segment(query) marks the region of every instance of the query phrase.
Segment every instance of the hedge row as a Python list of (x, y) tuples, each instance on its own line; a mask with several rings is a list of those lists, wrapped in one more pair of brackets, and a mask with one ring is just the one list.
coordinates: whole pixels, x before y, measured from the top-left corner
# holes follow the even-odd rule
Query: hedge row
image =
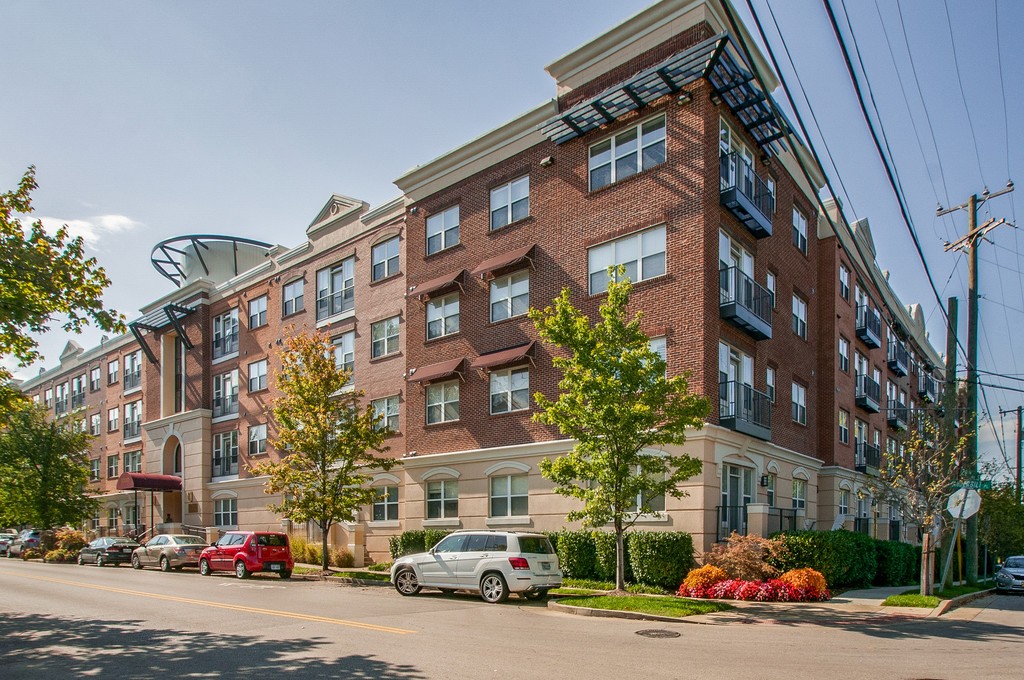
[(405, 555), (424, 552), (434, 546), (443, 538), (452, 532), (443, 530), (427, 529), (425, 530), (410, 530), (389, 538), (389, 551), (393, 560)]
[(774, 537), (781, 539), (788, 550), (788, 556), (775, 565), (784, 571), (795, 568), (810, 567), (822, 573), (831, 589), (874, 585), (883, 586), (907, 585), (916, 581), (920, 563), (920, 548), (898, 542), (878, 540), (862, 534), (843, 530), (831, 531), (811, 531), (780, 534)]
[[(693, 544), (691, 536), (684, 532), (656, 532), (634, 531), (626, 534), (625, 580), (632, 583), (639, 583), (675, 590), (693, 564)], [(576, 531), (564, 530), (548, 534), (558, 553), (560, 566), (566, 578), (608, 581), (614, 581), (616, 569), (616, 546), (614, 533), (598, 531)]]

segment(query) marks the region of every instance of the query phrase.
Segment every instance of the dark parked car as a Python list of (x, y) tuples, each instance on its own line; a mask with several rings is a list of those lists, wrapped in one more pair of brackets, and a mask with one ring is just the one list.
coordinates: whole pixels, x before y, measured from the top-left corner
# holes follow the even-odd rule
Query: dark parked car
[(17, 534), (13, 533), (0, 533), (0, 554), (7, 554), (9, 547), (10, 543), (14, 541), (17, 537)]
[(131, 539), (119, 537), (102, 537), (96, 539), (80, 550), (77, 559), (78, 565), (93, 564), (100, 566), (113, 565), (130, 563), (133, 549), (139, 547), (139, 543)]
[(24, 551), (30, 549), (40, 549), (41, 532), (38, 530), (27, 529), (22, 531), (15, 540), (10, 543), (7, 550), (7, 557), (10, 558), (21, 556)]
[(246, 578), (253, 572), (267, 571), (279, 574), (284, 579), (290, 578), (294, 565), (287, 534), (282, 533), (233, 531), (226, 533), (213, 545), (204, 549), (200, 557), (199, 568), (201, 575), (209, 575), (214, 571), (234, 571), (237, 577), (241, 579)]

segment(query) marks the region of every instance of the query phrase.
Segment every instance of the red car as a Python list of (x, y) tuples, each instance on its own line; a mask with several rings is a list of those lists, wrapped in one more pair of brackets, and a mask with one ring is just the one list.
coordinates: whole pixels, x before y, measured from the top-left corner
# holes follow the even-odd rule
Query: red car
[(234, 571), (237, 577), (241, 579), (247, 578), (251, 573), (265, 571), (279, 574), (284, 579), (290, 578), (294, 565), (287, 534), (282, 533), (241, 531), (230, 531), (220, 537), (215, 544), (204, 549), (200, 555), (199, 564), (200, 573), (205, 576), (215, 571)]

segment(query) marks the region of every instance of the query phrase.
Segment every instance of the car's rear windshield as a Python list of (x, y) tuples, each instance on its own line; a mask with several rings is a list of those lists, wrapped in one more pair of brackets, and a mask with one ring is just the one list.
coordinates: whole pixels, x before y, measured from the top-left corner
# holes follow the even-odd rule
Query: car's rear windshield
[(1024, 568), (1024, 558), (1008, 558), (1005, 563), (1004, 566), (1008, 568), (1012, 568), (1017, 569)]
[(534, 554), (552, 554), (555, 552), (551, 544), (547, 538), (542, 536), (519, 536), (518, 539), (520, 552)]
[(196, 536), (185, 535), (175, 536), (176, 543), (186, 545), (206, 545), (207, 541), (203, 538)]
[(287, 546), (287, 538), (283, 535), (272, 535), (259, 535), (257, 538), (258, 545), (263, 546)]

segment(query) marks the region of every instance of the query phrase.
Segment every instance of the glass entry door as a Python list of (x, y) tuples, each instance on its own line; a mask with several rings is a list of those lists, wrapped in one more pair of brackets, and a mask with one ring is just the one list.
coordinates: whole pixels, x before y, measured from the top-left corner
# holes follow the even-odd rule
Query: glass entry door
[(719, 510), (719, 540), (726, 538), (734, 531), (742, 535), (747, 534), (747, 519), (746, 506), (752, 501), (753, 491), (753, 469), (726, 464), (723, 467), (722, 492), (722, 504)]

